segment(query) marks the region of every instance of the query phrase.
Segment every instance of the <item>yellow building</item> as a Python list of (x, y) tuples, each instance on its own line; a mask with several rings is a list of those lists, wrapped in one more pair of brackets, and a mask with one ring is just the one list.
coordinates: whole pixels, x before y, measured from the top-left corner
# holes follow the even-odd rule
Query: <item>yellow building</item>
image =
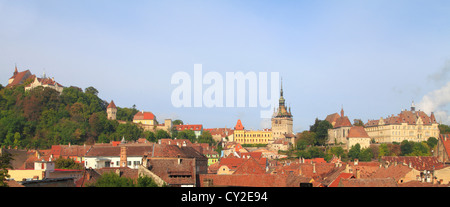
[(148, 125), (155, 125), (156, 119), (155, 115), (153, 114), (154, 113), (141, 111), (134, 115), (133, 121), (134, 123), (138, 123)]
[(429, 116), (422, 111), (416, 111), (413, 103), (410, 111), (404, 110), (396, 116), (393, 115), (386, 118), (381, 118), (378, 120), (369, 120), (365, 125), (365, 129), (368, 134), (372, 138), (378, 143), (384, 143), (401, 142), (404, 140), (418, 142), (427, 141), (428, 138), (433, 137), (438, 138), (440, 132), (438, 128), (438, 124), (433, 113)]
[(269, 129), (259, 130), (255, 131), (251, 130), (245, 130), (241, 122), (241, 120), (238, 120), (234, 130), (234, 141), (240, 144), (268, 144), (268, 143), (273, 141), (272, 131)]

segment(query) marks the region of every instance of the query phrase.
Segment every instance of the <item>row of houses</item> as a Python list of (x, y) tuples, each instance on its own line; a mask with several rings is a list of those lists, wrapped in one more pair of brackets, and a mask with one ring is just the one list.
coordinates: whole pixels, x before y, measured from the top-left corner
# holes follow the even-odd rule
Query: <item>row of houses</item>
[[(380, 161), (364, 162), (355, 161), (343, 163), (339, 157), (334, 157), (328, 162), (321, 158), (307, 159), (301, 158), (292, 160), (263, 148), (248, 150), (238, 143), (227, 143), (223, 148), (220, 158), (213, 164), (208, 163), (209, 158), (204, 154), (211, 149), (205, 146), (192, 144), (188, 140), (162, 139), (157, 144), (142, 140), (132, 143), (117, 142), (106, 144), (88, 145), (57, 145), (48, 150), (32, 150), (28, 151), (2, 149), (2, 153), (6, 152), (12, 154), (14, 158), (12, 164), (13, 168), (8, 171), (11, 176), (10, 183), (17, 182), (23, 186), (88, 186), (93, 183), (106, 172), (114, 172), (121, 176), (136, 179), (140, 176), (145, 175), (151, 177), (159, 186), (221, 187), (229, 186), (240, 187), (351, 187), (355, 186), (376, 187), (448, 186), (450, 181), (450, 140), (448, 135), (441, 135), (439, 139), (438, 150), (440, 155), (427, 157), (416, 156), (412, 157), (382, 157)], [(56, 169), (54, 162), (59, 157), (73, 159), (83, 164), (86, 169), (76, 170), (70, 170)]]

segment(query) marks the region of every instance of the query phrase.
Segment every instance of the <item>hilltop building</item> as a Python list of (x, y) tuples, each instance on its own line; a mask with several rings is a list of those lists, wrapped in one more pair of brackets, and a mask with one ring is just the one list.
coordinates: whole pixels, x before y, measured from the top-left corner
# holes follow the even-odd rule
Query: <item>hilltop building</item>
[(351, 147), (357, 144), (360, 144), (361, 148), (362, 149), (370, 147), (371, 138), (369, 136), (365, 130), (364, 127), (360, 126), (352, 126), (349, 131), (348, 135), (347, 144), (347, 149), (351, 149)]
[(164, 123), (162, 124), (157, 124), (156, 117), (152, 112), (146, 112), (142, 110), (135, 114), (133, 118), (133, 123), (135, 123), (142, 127), (144, 131), (149, 131), (156, 132), (156, 131), (161, 129), (167, 131), (170, 135), (172, 128), (172, 120), (170, 119), (165, 119)]
[(278, 110), (275, 110), (271, 120), (272, 132), (272, 137), (275, 139), (283, 138), (287, 138), (286, 135), (291, 136), (289, 135), (293, 135), (293, 115), (292, 117), (290, 106), (288, 110), (285, 104), (285, 100), (283, 96), (283, 92), (282, 83), (281, 84), (280, 94), (279, 105)]
[(111, 101), (109, 105), (107, 107), (107, 119), (112, 120), (116, 120), (117, 108), (114, 102), (115, 101)]
[(13, 74), (13, 76), (9, 78), (7, 87), (11, 87), (19, 85), (25, 83), (26, 80), (30, 79), (34, 79), (35, 77), (35, 75), (31, 74), (32, 73), (28, 70), (20, 72), (19, 73), (16, 65)]
[(325, 120), (331, 123), (333, 127), (332, 129), (328, 129), (328, 144), (347, 144), (347, 139), (352, 125), (348, 117), (344, 115), (344, 111), (342, 107), (341, 110), (340, 115), (336, 113), (328, 115)]
[(42, 77), (43, 78), (34, 77), (34, 81), (26, 86), (25, 87), (25, 91), (30, 90), (37, 87), (41, 86), (45, 88), (47, 88), (45, 87), (51, 88), (59, 92), (61, 94), (64, 88), (65, 87), (58, 83), (57, 83), (53, 77), (52, 78), (46, 77), (46, 76), (45, 72)]
[(421, 111), (416, 111), (415, 108), (414, 102), (412, 102), (411, 109), (410, 111), (406, 110), (402, 110), (401, 113), (396, 116), (392, 115), (385, 118), (381, 118), (378, 120), (369, 120), (365, 125), (365, 129), (371, 138), (372, 138), (378, 143), (384, 143), (401, 142), (405, 140), (417, 142), (427, 141), (428, 138), (433, 137), (438, 138), (440, 132), (433, 112), (432, 111), (429, 117), (425, 112)]

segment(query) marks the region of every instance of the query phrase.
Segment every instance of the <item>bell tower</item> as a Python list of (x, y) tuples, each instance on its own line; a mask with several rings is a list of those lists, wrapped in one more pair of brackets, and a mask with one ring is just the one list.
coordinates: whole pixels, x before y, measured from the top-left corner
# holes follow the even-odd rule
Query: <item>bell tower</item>
[(275, 111), (271, 121), (272, 121), (272, 134), (274, 139), (283, 138), (285, 138), (285, 135), (289, 134), (293, 134), (293, 117), (291, 113), (290, 107), (289, 106), (289, 111), (286, 106), (284, 97), (282, 83), (282, 78), (281, 80), (280, 94), (279, 103), (279, 107)]

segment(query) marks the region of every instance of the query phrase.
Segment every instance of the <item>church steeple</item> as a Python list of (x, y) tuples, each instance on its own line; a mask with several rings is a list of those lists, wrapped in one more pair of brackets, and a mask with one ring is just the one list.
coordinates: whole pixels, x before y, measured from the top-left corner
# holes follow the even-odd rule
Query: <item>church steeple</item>
[(14, 76), (17, 75), (18, 71), (17, 66), (17, 64), (15, 64), (15, 70), (13, 74)]
[(280, 92), (279, 106), (282, 107), (280, 106), (285, 106), (285, 100), (283, 96), (282, 80), (282, 79), (281, 77), (281, 86), (280, 89), (281, 87)]

